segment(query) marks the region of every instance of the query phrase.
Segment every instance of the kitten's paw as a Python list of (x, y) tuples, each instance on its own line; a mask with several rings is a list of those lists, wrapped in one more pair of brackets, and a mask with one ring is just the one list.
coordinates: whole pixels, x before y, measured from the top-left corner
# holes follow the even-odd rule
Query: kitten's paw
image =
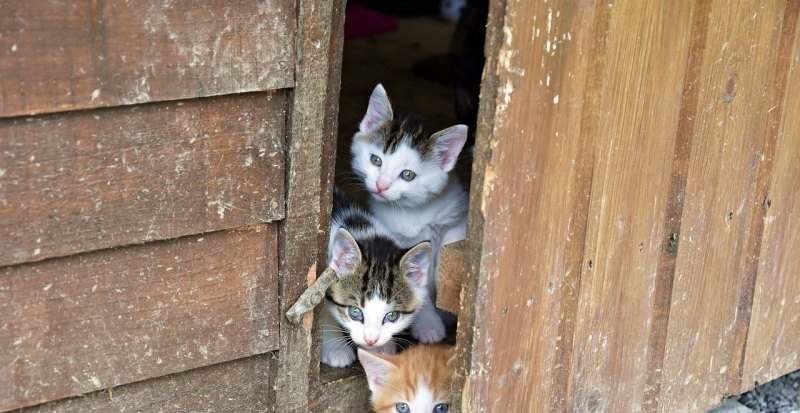
[(355, 351), (349, 346), (342, 346), (327, 348), (323, 345), (321, 361), (325, 364), (334, 367), (346, 367), (353, 363), (356, 357)]
[(441, 342), (446, 337), (446, 329), (440, 317), (437, 314), (425, 315), (416, 319), (411, 329), (412, 336), (424, 344)]

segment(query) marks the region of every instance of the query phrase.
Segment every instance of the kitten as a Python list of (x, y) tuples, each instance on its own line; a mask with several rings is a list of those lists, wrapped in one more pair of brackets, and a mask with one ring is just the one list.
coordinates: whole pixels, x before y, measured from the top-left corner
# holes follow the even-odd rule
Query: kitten
[(366, 373), (370, 390), (372, 406), (376, 413), (448, 413), (451, 401), (451, 379), (453, 370), (454, 348), (442, 345), (419, 345), (410, 348), (397, 356), (372, 354), (362, 350), (358, 351), (359, 359)]
[(468, 129), (465, 125), (456, 125), (432, 134), (424, 124), (407, 115), (394, 114), (384, 88), (379, 83), (372, 93), (367, 110), (351, 145), (353, 171), (360, 178), (370, 195), (370, 210), (402, 245), (411, 245), (426, 240), (431, 241), (433, 252), (428, 280), (429, 293), (422, 309), (411, 329), (412, 335), (423, 343), (440, 342), (445, 336), (445, 327), (433, 303), (436, 296), (436, 280), (439, 248), (445, 244), (465, 238), (468, 194), (456, 176), (450, 174), (466, 141)]
[(350, 341), (371, 351), (393, 354), (396, 350), (393, 337), (411, 324), (419, 311), (428, 293), (426, 288), (431, 252), (430, 242), (422, 242), (407, 248), (400, 248), (389, 232), (370, 214), (357, 206), (348, 204), (341, 193), (335, 189), (331, 236), (329, 244), (329, 264), (341, 277), (338, 283), (331, 286), (326, 293), (328, 313), (323, 322), (322, 362), (335, 367), (343, 367), (352, 363), (356, 357)]

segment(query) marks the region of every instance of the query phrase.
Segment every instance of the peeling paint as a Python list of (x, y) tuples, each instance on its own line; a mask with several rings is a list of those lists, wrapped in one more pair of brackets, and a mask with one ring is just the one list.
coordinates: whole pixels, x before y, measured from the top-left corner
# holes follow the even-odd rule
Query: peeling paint
[(210, 207), (216, 205), (217, 207), (217, 213), (220, 220), (224, 220), (225, 216), (225, 212), (233, 209), (233, 205), (225, 202), (219, 199), (218, 200), (212, 201), (207, 204)]

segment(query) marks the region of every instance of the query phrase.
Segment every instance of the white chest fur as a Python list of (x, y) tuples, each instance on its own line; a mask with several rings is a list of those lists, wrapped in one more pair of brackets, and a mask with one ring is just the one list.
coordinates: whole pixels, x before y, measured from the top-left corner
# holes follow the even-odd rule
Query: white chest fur
[(370, 207), (375, 216), (398, 238), (408, 247), (424, 240), (433, 241), (437, 234), (442, 235), (440, 246), (466, 238), (466, 216), (468, 201), (468, 195), (465, 189), (456, 179), (452, 179), (448, 184), (444, 192), (436, 198), (422, 205), (410, 207), (372, 200)]

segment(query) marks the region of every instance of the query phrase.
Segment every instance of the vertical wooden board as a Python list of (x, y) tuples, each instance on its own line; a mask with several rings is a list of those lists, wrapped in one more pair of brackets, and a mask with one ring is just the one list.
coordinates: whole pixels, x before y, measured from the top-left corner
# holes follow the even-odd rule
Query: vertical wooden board
[(277, 92), (230, 96), (132, 107), (0, 120), (0, 245), (0, 265), (7, 265), (123, 245), (248, 225), (283, 218), (283, 144), (286, 114), (286, 93)]
[[(318, 265), (316, 260), (325, 255), (318, 250), (328, 229), (320, 225), (328, 220), (321, 217), (330, 210), (329, 188), (332, 184), (331, 173), (335, 144), (327, 141), (334, 139), (333, 123), (335, 104), (338, 99), (338, 68), (341, 64), (340, 43), (343, 27), (343, 2), (337, 0), (332, 2), (298, 1), (297, 22), (298, 31), (296, 47), (298, 52), (296, 85), (291, 95), (291, 105), (287, 146), (286, 171), (286, 219), (280, 222), (279, 239), (281, 244), (280, 311), (284, 313), (324, 268), (324, 264)], [(319, 352), (312, 334), (314, 323), (313, 312), (308, 312), (299, 325), (292, 325), (282, 316), (280, 327), (280, 354), (278, 370), (276, 410), (282, 412), (308, 413), (312, 391), (318, 379)]]
[(599, 107), (595, 90), (600, 84), (592, 74), (602, 71), (602, 52), (607, 29), (608, 7), (604, 4), (555, 3), (514, 1), (501, 8), (501, 3), (493, 3), (489, 22), (488, 59), (484, 75), (476, 161), (473, 170), (468, 253), (480, 262), (472, 261), (461, 299), (458, 351), (462, 366), (454, 387), (456, 402), (464, 412), (519, 411), (564, 411), (567, 386), (576, 288), (579, 284), (580, 266), (593, 155), (591, 150)]
[(106, 250), (0, 269), (0, 383), (0, 411), (26, 406), (273, 350), (278, 346), (277, 236), (275, 224), (265, 224), (241, 230), (214, 233), (112, 250)]
[(699, 89), (698, 111), (685, 115), (694, 117), (694, 133), (685, 191), (685, 200), (677, 246), (678, 255), (676, 260), (663, 369), (663, 379), (659, 410), (664, 412), (704, 411), (717, 405), (727, 390), (730, 377), (740, 374), (737, 361), (740, 357), (736, 344), (738, 310), (743, 292), (753, 290), (752, 281), (745, 270), (750, 240), (761, 235), (751, 232), (751, 219), (760, 219), (761, 200), (756, 198), (756, 182), (764, 149), (764, 127), (771, 104), (770, 94), (785, 2), (712, 1), (709, 9), (705, 56), (697, 79), (693, 79)]
[[(761, 248), (757, 282), (755, 288), (750, 326), (746, 349), (741, 391), (800, 368), (800, 258), (800, 194), (796, 188), (800, 178), (800, 87), (800, 26), (795, 15), (795, 31), (787, 31), (787, 42), (794, 45), (786, 57), (791, 66), (782, 107), (782, 114), (772, 173), (772, 183), (762, 207), (766, 208), (764, 235)], [(787, 6), (787, 20), (792, 17)], [(793, 11), (797, 13), (800, 7), (794, 7)]]
[(80, 397), (57, 401), (19, 410), (15, 413), (64, 413), (71, 412), (94, 413), (117, 412), (122, 413), (133, 412), (140, 413), (173, 412), (203, 412), (257, 413), (274, 412), (274, 385), (277, 362), (277, 351), (192, 370), (182, 373), (151, 379), (96, 392)]
[[(323, 269), (327, 263), (329, 236), (331, 225), (332, 199), (336, 169), (339, 108), (342, 73), (346, 0), (334, 0), (331, 8), (330, 39), (328, 54), (328, 86), (325, 98), (325, 115), (322, 138), (320, 177), (320, 206), (319, 229), (317, 233), (317, 261)], [(316, 310), (314, 319), (312, 337), (311, 354), (309, 371), (312, 378), (321, 378), (320, 370), (322, 366), (318, 359), (321, 354), (322, 320), (319, 316), (319, 311), (328, 311), (319, 305)], [(314, 401), (320, 393), (311, 391), (310, 396), (310, 402)], [(318, 387), (319, 380), (311, 379), (311, 387)]]
[(136, 1), (106, 0), (80, 1), (12, 0), (3, 2), (0, 17), (0, 97), (0, 117), (106, 106), (111, 106), (282, 88), (293, 86), (295, 2), (290, 0), (229, 1), (155, 0)]
[(669, 191), (667, 195), (666, 210), (663, 218), (662, 247), (659, 255), (652, 294), (652, 318), (648, 342), (647, 370), (648, 374), (645, 386), (644, 402), (646, 411), (655, 411), (658, 407), (661, 390), (664, 356), (666, 345), (678, 242), (680, 236), (681, 220), (685, 198), (686, 181), (689, 168), (695, 125), (695, 120), (701, 89), (696, 81), (700, 76), (703, 58), (705, 54), (710, 0), (703, 0), (695, 3), (692, 12), (691, 31), (686, 69), (683, 76), (682, 92), (674, 153), (671, 167)]
[(663, 225), (670, 185), (670, 172), (675, 145), (684, 74), (690, 41), (692, 4), (687, 1), (614, 2), (602, 94), (601, 113), (597, 135), (596, 154), (581, 282), (580, 299), (577, 309), (570, 394), (572, 411), (627, 412), (648, 409), (647, 390), (649, 358), (662, 350), (648, 346), (654, 319), (653, 306), (659, 257), (663, 246)]

